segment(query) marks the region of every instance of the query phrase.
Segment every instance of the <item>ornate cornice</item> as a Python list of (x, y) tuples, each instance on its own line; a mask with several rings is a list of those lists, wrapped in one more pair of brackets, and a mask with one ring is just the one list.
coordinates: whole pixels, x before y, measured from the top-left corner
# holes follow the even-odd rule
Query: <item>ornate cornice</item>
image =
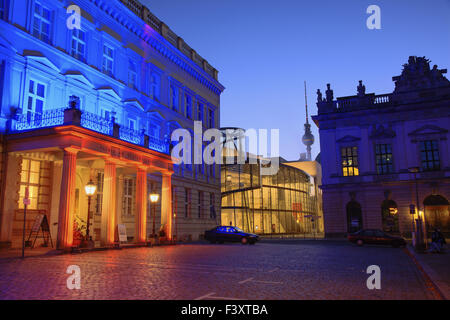
[[(205, 76), (206, 72), (196, 65), (192, 66), (177, 54), (183, 55), (180, 51), (165, 39), (155, 30), (143, 21), (144, 28), (138, 26), (136, 22), (127, 17), (121, 12), (116, 11), (113, 6), (115, 3), (110, 1), (100, 0), (87, 0), (89, 1), (128, 30), (137, 36), (149, 45), (163, 57), (171, 61), (183, 70), (188, 73), (195, 79), (206, 87), (215, 94), (220, 95), (225, 88), (217, 81), (209, 76)], [(126, 6), (119, 2), (120, 5), (128, 9)], [(136, 19), (143, 20), (136, 16)]]

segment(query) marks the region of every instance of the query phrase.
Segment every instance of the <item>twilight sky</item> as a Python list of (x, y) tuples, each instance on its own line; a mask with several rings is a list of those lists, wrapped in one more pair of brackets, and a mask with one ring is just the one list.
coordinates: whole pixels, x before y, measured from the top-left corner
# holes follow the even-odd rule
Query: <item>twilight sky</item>
[[(305, 149), (301, 141), (305, 119), (303, 81), (307, 80), (310, 115), (317, 113), (315, 92), (319, 87), (323, 93), (330, 82), (336, 97), (355, 95), (358, 80), (363, 80), (368, 93), (382, 94), (392, 92), (394, 88), (392, 77), (400, 74), (402, 67), (410, 55), (425, 56), (441, 68), (450, 68), (450, 0), (387, 0), (383, 1), (377, 0), (314, 0), (309, 1), (287, 0), (141, 0), (150, 10), (219, 71), (219, 80), (226, 87), (221, 100), (221, 127), (228, 127), (280, 129), (280, 155), (289, 160), (296, 160)], [(377, 4), (381, 9), (381, 30), (369, 30), (366, 26), (368, 5)], [(317, 141), (313, 147), (313, 158), (320, 152), (318, 129), (313, 123), (313, 131)]]

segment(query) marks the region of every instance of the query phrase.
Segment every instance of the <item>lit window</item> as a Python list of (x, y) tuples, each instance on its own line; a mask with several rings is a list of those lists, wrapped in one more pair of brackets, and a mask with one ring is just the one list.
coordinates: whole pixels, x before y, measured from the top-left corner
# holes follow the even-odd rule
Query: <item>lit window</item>
[(422, 167), (424, 171), (433, 171), (440, 170), (440, 161), (438, 141), (436, 140), (430, 140), (426, 141), (421, 141), (420, 144)]
[(124, 187), (123, 202), (123, 206), (122, 215), (126, 216), (130, 216), (134, 214), (134, 208), (133, 204), (134, 194), (134, 188), (135, 184), (133, 179), (126, 178), (125, 180), (124, 178)]
[(137, 68), (136, 63), (132, 62), (134, 61), (129, 61), (128, 78), (128, 84), (130, 88), (137, 89), (137, 82), (138, 84), (137, 77)]
[(388, 174), (393, 172), (392, 150), (391, 144), (378, 144), (375, 146), (376, 152), (376, 161), (377, 173), (380, 174)]
[(343, 176), (358, 176), (359, 174), (358, 163), (358, 148), (356, 147), (343, 147), (345, 148), (341, 148), (341, 158), (342, 162)]
[(27, 206), (28, 209), (34, 210), (38, 210), (38, 197), (39, 187), (40, 167), (40, 163), (41, 162), (27, 159), (23, 159), (22, 164), (21, 179), (20, 183), (19, 198), (19, 209), (23, 209), (24, 207), (23, 199), (25, 198), (26, 188), (28, 188), (29, 192), (30, 205)]
[(36, 1), (35, 6), (33, 22), (33, 36), (34, 36), (47, 43), (51, 42), (50, 41), (50, 36), (51, 14), (50, 10), (45, 7), (40, 3)]
[(34, 114), (41, 115), (44, 109), (46, 98), (46, 86), (43, 84), (32, 80), (29, 81), (28, 96), (27, 105), (25, 109), (25, 113), (30, 114)]
[(86, 59), (86, 33), (83, 31), (75, 28), (72, 32), (71, 53), (72, 56), (77, 59), (81, 61), (85, 61)]
[(113, 74), (114, 60), (114, 49), (109, 46), (105, 44), (103, 47), (103, 54), (102, 71), (106, 74), (111, 75)]
[(186, 116), (187, 118), (192, 119), (192, 97), (186, 94), (185, 97), (186, 112)]
[(157, 101), (161, 100), (160, 99), (160, 87), (161, 79), (159, 75), (155, 73), (153, 73), (151, 77), (151, 94), (153, 99)]

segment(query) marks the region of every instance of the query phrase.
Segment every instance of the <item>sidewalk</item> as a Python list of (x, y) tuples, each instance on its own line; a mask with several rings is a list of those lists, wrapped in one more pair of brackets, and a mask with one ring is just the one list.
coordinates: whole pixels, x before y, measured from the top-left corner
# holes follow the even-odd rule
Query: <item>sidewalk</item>
[(433, 253), (428, 253), (420, 254), (415, 252), (411, 245), (408, 245), (407, 248), (409, 251), (415, 258), (424, 271), (439, 290), (446, 300), (450, 299), (450, 251), (447, 245), (446, 252), (441, 254)]
[[(53, 248), (37, 248), (31, 249), (27, 248), (25, 251), (25, 258), (29, 257), (46, 256), (56, 255), (61, 254), (61, 252)], [(14, 248), (15, 249), (1, 249), (0, 252), (0, 259), (8, 259), (21, 258), (22, 256), (22, 251), (23, 250)]]

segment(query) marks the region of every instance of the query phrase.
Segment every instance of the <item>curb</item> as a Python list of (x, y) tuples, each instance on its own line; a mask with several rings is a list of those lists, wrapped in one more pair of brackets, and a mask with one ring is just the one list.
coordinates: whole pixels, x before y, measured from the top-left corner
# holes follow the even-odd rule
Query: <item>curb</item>
[(429, 267), (422, 263), (416, 258), (416, 254), (413, 249), (408, 246), (404, 247), (404, 251), (411, 259), (421, 274), (427, 288), (429, 290), (433, 293), (437, 300), (449, 300), (443, 292), (444, 291), (437, 281), (430, 276), (433, 272), (429, 268)]

